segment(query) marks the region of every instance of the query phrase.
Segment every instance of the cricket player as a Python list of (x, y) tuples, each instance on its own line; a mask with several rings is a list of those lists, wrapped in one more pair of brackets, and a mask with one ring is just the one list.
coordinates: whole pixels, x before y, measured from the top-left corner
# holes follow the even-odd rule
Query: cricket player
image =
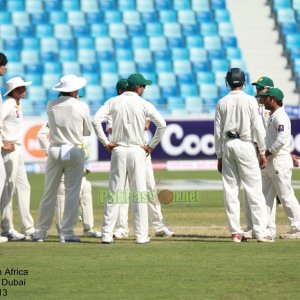
[[(1, 198), (1, 202), (2, 222), (1, 220), (2, 235), (13, 241), (18, 240), (22, 240), (26, 238), (30, 239), (35, 230), (33, 218), (30, 213), (30, 185), (27, 177), (24, 160), (22, 142), (23, 129), (24, 125), (22, 107), (20, 100), (26, 98), (26, 87), (32, 83), (31, 81), (26, 82), (20, 77), (13, 77), (7, 81), (7, 92), (3, 95), (7, 96), (7, 100), (3, 104), (2, 110), (3, 126), (3, 145), (1, 150), (6, 172), (6, 181)], [(12, 203), (14, 192), (16, 195), (22, 226), (22, 234), (16, 231), (13, 224), (13, 214)]]
[[(140, 74), (132, 74), (127, 78), (128, 86), (128, 90), (121, 95), (110, 99), (99, 109), (94, 118), (93, 123), (95, 131), (100, 141), (108, 150), (112, 152), (109, 185), (109, 194), (106, 201), (104, 211), (104, 217), (102, 229), (102, 243), (113, 243), (113, 231), (118, 215), (119, 207), (115, 203), (126, 198), (124, 191), (127, 178), (129, 182), (130, 194), (132, 204), (134, 232), (135, 230), (136, 243), (141, 244), (148, 243), (150, 240), (148, 234), (148, 219), (147, 200), (146, 173), (146, 154), (150, 154), (160, 141), (166, 127), (166, 124), (162, 117), (152, 104), (146, 101), (139, 95), (151, 81), (146, 79)], [(145, 121), (148, 116), (155, 124), (157, 128), (154, 137), (149, 145), (145, 145), (144, 140), (144, 135)], [(112, 119), (112, 130), (111, 143), (107, 138), (102, 127), (102, 123), (110, 115)]]
[(263, 188), (269, 213), (268, 214), (268, 226), (272, 228), (275, 233), (276, 229), (275, 219), (270, 218), (276, 208), (275, 196), (278, 196), (288, 217), (288, 219), (290, 226), (290, 231), (280, 235), (280, 238), (287, 239), (300, 239), (300, 205), (294, 193), (291, 183), (293, 162), (290, 154), (291, 122), (283, 107), (283, 103), (284, 93), (278, 88), (271, 88), (267, 91), (260, 94), (265, 106), (271, 113), (267, 126), (266, 135), (266, 147), (267, 145), (266, 155), (268, 162), (266, 170), (266, 176), (263, 176)]
[[(240, 224), (240, 214), (239, 187), (243, 184), (250, 206), (252, 217), (253, 228), (258, 242), (274, 242), (267, 235), (267, 220), (266, 205), (262, 191), (262, 182), (260, 168), (265, 168), (266, 164), (265, 149), (265, 137), (262, 130), (263, 126), (261, 119), (258, 113), (258, 106), (255, 98), (247, 94), (242, 90), (245, 82), (245, 74), (240, 68), (231, 68), (226, 75), (226, 81), (232, 90), (226, 96), (219, 100), (216, 110), (215, 119), (215, 147), (218, 160), (218, 171), (222, 174), (224, 191), (224, 198), (227, 220), (231, 236), (233, 242), (240, 242), (245, 239)], [(259, 154), (259, 162), (257, 158), (254, 140), (256, 141)]]
[[(0, 155), (0, 200), (1, 198), (1, 197), (5, 182), (6, 178), (6, 173), (2, 157), (2, 155)], [(7, 58), (4, 53), (0, 53), (0, 76), (2, 76), (6, 73), (7, 69), (6, 64), (7, 66)], [(2, 140), (3, 121), (2, 120), (2, 99), (1, 90), (0, 93), (0, 147), (2, 148), (3, 145)], [(9, 238), (0, 236), (0, 243), (7, 242)]]
[[(81, 217), (83, 225), (83, 236), (89, 237), (93, 237), (97, 238), (101, 237), (101, 232), (96, 231), (94, 228), (93, 205), (92, 198), (92, 189), (90, 181), (87, 180), (86, 176), (89, 171), (85, 169), (83, 171), (84, 175), (81, 186), (80, 195), (80, 199)], [(59, 188), (57, 197), (56, 214), (56, 226), (59, 234), (60, 234), (64, 210), (65, 200), (65, 192), (64, 177), (63, 175)], [(47, 123), (46, 125), (42, 126), (37, 135), (37, 137), (41, 148), (48, 156), (49, 142), (49, 127)], [(90, 152), (86, 145), (85, 147), (85, 153)], [(85, 159), (88, 159), (87, 153), (86, 155)], [(84, 144), (87, 145), (87, 143)]]
[(49, 139), (50, 143), (48, 154), (45, 178), (45, 188), (43, 197), (40, 203), (38, 221), (33, 239), (33, 241), (44, 241), (47, 232), (51, 225), (54, 214), (57, 201), (57, 196), (62, 177), (64, 174), (65, 190), (65, 203), (61, 226), (60, 237), (60, 242), (80, 242), (80, 238), (74, 235), (74, 230), (78, 217), (79, 202), (81, 185), (82, 181), (85, 157), (83, 146), (84, 142), (84, 136), (88, 136), (92, 133), (92, 128), (90, 120), (90, 112), (88, 106), (78, 99), (78, 91), (86, 85), (87, 79), (72, 74), (63, 76), (57, 84), (53, 88), (53, 90), (60, 92), (59, 98), (48, 102), (47, 110), (50, 135)]

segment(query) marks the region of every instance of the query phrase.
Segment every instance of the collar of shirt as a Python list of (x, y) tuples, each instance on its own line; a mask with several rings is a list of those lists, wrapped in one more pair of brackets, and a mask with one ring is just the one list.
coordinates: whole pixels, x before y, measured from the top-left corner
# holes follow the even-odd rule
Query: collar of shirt
[(279, 108), (270, 115), (271, 119), (273, 119), (285, 109), (282, 107)]
[(15, 99), (11, 97), (10, 97), (4, 102), (6, 102), (12, 107), (14, 107), (21, 111), (22, 109), (22, 107), (21, 102), (19, 105), (17, 104)]

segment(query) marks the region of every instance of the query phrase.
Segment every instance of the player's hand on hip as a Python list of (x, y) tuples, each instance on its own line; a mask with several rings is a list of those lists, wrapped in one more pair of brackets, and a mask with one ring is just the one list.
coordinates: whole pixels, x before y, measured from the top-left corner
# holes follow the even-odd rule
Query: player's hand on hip
[(104, 147), (110, 152), (116, 147), (119, 145), (114, 143), (110, 143)]
[(142, 145), (144, 146), (140, 146), (143, 148), (147, 154), (146, 156), (150, 155), (153, 151), (155, 149), (152, 148), (148, 145)]
[(259, 164), (261, 169), (265, 169), (267, 166), (267, 159), (265, 155), (264, 154), (260, 154), (259, 157)]
[(222, 158), (220, 158), (219, 160), (218, 158), (217, 168), (219, 173), (222, 174)]
[(296, 156), (298, 155), (291, 154), (292, 159), (293, 163), (294, 168), (295, 167), (299, 167), (300, 165), (300, 157)]
[(2, 145), (2, 149), (10, 151), (15, 151), (15, 147), (14, 143), (10, 142), (5, 142), (3, 146)]

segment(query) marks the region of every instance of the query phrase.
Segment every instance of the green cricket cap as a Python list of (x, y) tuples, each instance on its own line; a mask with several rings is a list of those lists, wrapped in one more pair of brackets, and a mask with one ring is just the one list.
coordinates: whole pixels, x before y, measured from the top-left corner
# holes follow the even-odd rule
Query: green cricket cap
[(268, 96), (275, 97), (278, 101), (282, 101), (284, 97), (284, 95), (282, 91), (278, 88), (270, 88), (267, 92), (263, 93), (260, 94), (261, 97)]
[(119, 93), (119, 90), (123, 90), (122, 91), (126, 90), (128, 85), (127, 80), (128, 79), (121, 79), (117, 82), (116, 87), (117, 93)]
[(260, 90), (264, 89), (266, 87), (274, 87), (274, 84), (272, 79), (268, 77), (264, 76), (260, 77), (257, 81), (257, 82), (252, 83), (252, 85), (256, 85), (257, 89)]
[(151, 85), (153, 81), (145, 79), (143, 75), (138, 73), (137, 74), (133, 74), (129, 76), (127, 80), (128, 84), (128, 86), (133, 87), (139, 85)]

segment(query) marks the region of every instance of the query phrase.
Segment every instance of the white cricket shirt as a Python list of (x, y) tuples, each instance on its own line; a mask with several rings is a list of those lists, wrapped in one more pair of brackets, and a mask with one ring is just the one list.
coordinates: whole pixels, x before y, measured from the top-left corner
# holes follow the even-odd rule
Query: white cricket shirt
[(263, 125), (261, 116), (259, 114), (257, 101), (254, 97), (247, 94), (244, 91), (239, 90), (230, 92), (218, 102), (215, 115), (215, 150), (218, 158), (222, 158), (223, 147), (224, 141), (229, 139), (225, 134), (230, 131), (238, 133), (242, 141), (250, 141), (252, 142), (256, 141), (260, 152), (264, 152), (266, 150), (265, 141), (265, 131)]

